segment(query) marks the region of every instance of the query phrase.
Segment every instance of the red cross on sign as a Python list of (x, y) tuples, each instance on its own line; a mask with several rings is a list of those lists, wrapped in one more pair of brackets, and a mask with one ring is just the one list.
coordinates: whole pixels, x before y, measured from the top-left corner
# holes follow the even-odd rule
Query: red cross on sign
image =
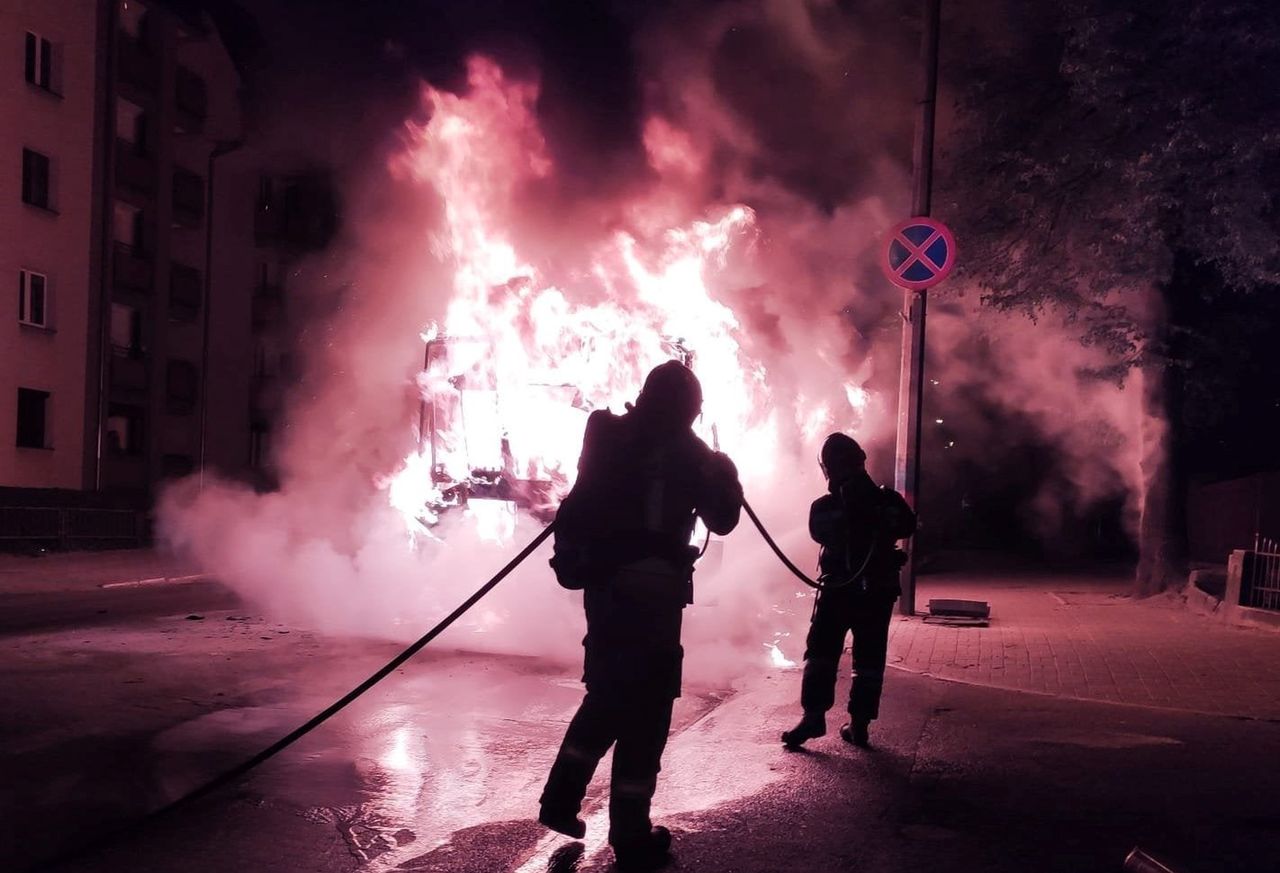
[(954, 267), (956, 258), (956, 245), (951, 231), (941, 222), (925, 217), (913, 217), (898, 224), (889, 234), (882, 265), (886, 275), (894, 284), (907, 289), (924, 289), (937, 284), (944, 280)]

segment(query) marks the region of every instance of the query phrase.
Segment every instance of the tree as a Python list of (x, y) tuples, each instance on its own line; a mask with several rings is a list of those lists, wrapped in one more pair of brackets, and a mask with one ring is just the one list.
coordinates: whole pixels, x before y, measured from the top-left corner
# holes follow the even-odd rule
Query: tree
[(984, 290), (984, 303), (1036, 316), (1051, 308), (1069, 313), (1083, 342), (1106, 347), (1115, 364), (1098, 377), (1126, 379), (1140, 372), (1152, 426), (1143, 434), (1146, 484), (1139, 541), (1138, 591), (1146, 595), (1185, 580), (1186, 398), (1204, 391), (1206, 375), (1192, 365), (1222, 342), (1199, 324), (1206, 298), (1222, 294), (1245, 295), (1280, 284), (1280, 203), (1280, 88), (1280, 36), (1270, 4), (1259, 1), (1174, 0), (1162, 5), (1133, 0), (1087, 0), (1064, 4), (1010, 4), (1003, 18), (1014, 38), (977, 33), (952, 41), (955, 60), (945, 59), (959, 95), (956, 127), (940, 163), (939, 195), (951, 203), (965, 246), (966, 271)]

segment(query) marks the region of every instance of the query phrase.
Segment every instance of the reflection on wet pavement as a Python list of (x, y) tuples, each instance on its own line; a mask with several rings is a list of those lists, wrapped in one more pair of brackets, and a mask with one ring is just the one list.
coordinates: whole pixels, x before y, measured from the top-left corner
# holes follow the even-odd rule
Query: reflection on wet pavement
[[(570, 851), (534, 821), (541, 787), (567, 724), (582, 695), (577, 669), (527, 658), (440, 652), (424, 654), (316, 730), (224, 791), (169, 821), (146, 825), (128, 845), (73, 870), (115, 871), (126, 854), (132, 871), (217, 870), (227, 848), (225, 822), (249, 815), (250, 823), (233, 834), (242, 869), (261, 869), (277, 844), (310, 838), (312, 847), (271, 863), (271, 870), (468, 870), (466, 844), (491, 846), (500, 831), (503, 861), (477, 861), (476, 870), (514, 869), (533, 856), (545, 871), (552, 856), (562, 866), (572, 854), (595, 857), (603, 848), (607, 824), (603, 804), (608, 758), (587, 800), (593, 840)], [(163, 670), (152, 651), (123, 654), (129, 673), (147, 676), (140, 695), (137, 685), (121, 686), (101, 701), (114, 720), (71, 724), (48, 717), (60, 732), (15, 736), (0, 763), (16, 764), (21, 791), (9, 791), (4, 806), (19, 831), (74, 833), (85, 839), (102, 829), (137, 820), (267, 746), (313, 715), (385, 661), (387, 647), (380, 644), (322, 644), (293, 634), (295, 649), (274, 649), (271, 663), (247, 652), (239, 681), (210, 680), (209, 650), (165, 656)], [(688, 728), (720, 703), (718, 696), (690, 691), (677, 704), (674, 731)], [(259, 832), (267, 816), (294, 818), (288, 837)], [(15, 869), (50, 854), (33, 843)], [(53, 780), (39, 781), (40, 760), (57, 771)], [(112, 661), (102, 669), (118, 676), (121, 668)]]

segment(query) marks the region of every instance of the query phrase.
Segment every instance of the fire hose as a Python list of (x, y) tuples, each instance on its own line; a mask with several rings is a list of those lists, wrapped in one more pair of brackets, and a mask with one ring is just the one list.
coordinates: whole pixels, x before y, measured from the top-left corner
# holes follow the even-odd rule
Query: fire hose
[[(397, 669), (437, 637), (502, 581), (553, 534), (555, 522), (549, 525), (500, 570), (454, 610), (426, 633), (362, 682), (322, 711), (274, 743), (167, 804), (133, 821), (109, 830), (86, 843), (29, 868), (30, 872), (54, 870), (112, 844), (148, 824), (171, 814), (233, 782), (281, 752), (334, 716)], [(803, 583), (818, 590), (835, 586), (811, 579), (786, 556), (745, 499), (742, 507), (776, 556)]]
[(876, 536), (872, 536), (872, 542), (859, 568), (843, 581), (832, 581), (826, 582), (812, 579), (795, 565), (780, 548), (745, 498), (742, 501), (742, 507), (767, 544), (788, 570), (807, 586), (819, 591), (828, 589), (841, 588), (852, 584), (860, 578), (870, 562), (875, 550)]
[(742, 503), (742, 507), (758, 530), (766, 543), (789, 571), (799, 579), (804, 584), (814, 589), (821, 590), (826, 586), (822, 582), (812, 579), (795, 565), (784, 553), (769, 533), (744, 496)]
[(382, 680), (432, 641), (504, 579), (554, 532), (554, 522), (537, 536), (495, 575), (452, 612), (394, 658), (338, 700), (279, 740), (254, 755), (167, 804), (141, 818), (111, 830), (77, 848), (35, 865), (31, 871), (53, 870), (116, 842), (146, 824), (166, 816), (227, 785), (276, 755), (328, 720)]

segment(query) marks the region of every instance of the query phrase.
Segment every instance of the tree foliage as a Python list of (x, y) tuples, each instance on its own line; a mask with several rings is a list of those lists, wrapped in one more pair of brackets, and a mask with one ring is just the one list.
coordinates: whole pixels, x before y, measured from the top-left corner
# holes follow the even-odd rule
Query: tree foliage
[(940, 191), (965, 241), (967, 272), (983, 286), (988, 304), (1035, 313), (1053, 305), (1080, 319), (1082, 339), (1115, 350), (1118, 363), (1130, 362), (1143, 346), (1145, 317), (1134, 291), (1174, 282), (1178, 254), (1194, 266), (1212, 268), (1227, 288), (1244, 291), (1280, 283), (1280, 208), (1280, 35), (1270, 3), (1179, 0), (1157, 5), (1135, 0), (1091, 0), (1062, 4), (1044, 1), (1033, 4), (1011, 3), (1006, 13), (1013, 38), (967, 34), (950, 52), (959, 94), (957, 125), (941, 163)]

